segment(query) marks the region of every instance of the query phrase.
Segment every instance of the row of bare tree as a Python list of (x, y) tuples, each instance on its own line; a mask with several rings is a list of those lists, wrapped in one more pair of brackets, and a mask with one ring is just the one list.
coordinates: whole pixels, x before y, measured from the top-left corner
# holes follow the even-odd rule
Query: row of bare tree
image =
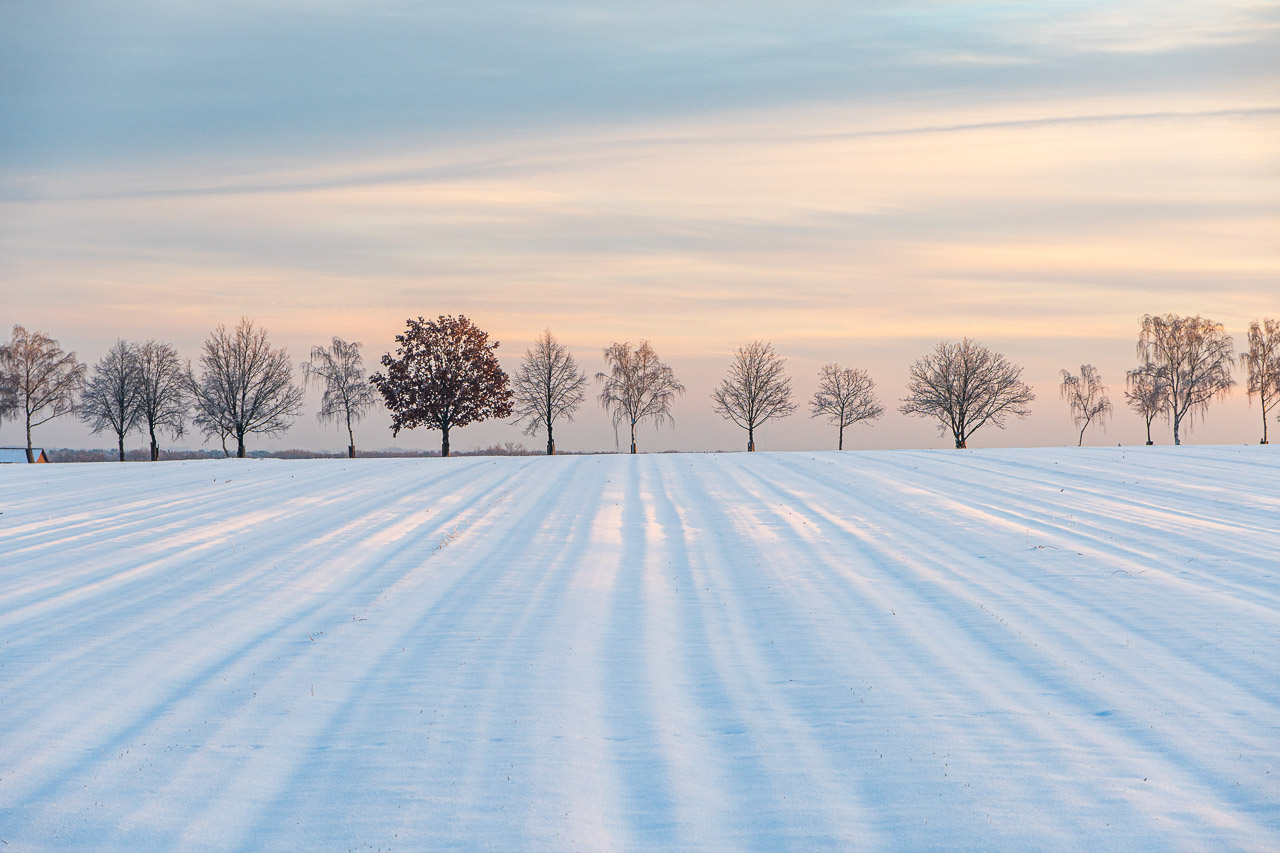
[[(123, 461), (125, 436), (136, 429), (148, 433), (152, 460), (159, 459), (158, 433), (167, 431), (176, 440), (193, 423), (205, 437), (235, 442), (237, 455), (244, 457), (246, 435), (283, 433), (301, 412), (304, 397), (285, 349), (271, 347), (266, 331), (245, 318), (231, 331), (220, 325), (203, 344), (197, 370), (168, 343), (118, 341), (91, 371), (46, 334), (14, 326), (12, 339), (0, 347), (0, 416), (24, 420), (30, 457), (33, 428), (62, 415), (75, 413), (96, 432), (114, 432)], [(392, 415), (392, 433), (421, 426), (442, 432), (442, 455), (449, 456), (449, 430), (477, 421), (510, 417), (530, 435), (546, 432), (547, 454), (554, 454), (556, 422), (571, 420), (585, 399), (589, 379), (549, 329), (541, 334), (510, 378), (501, 368), (487, 335), (465, 317), (440, 316), (437, 320), (409, 320), (394, 352), (381, 357), (385, 371), (366, 376), (359, 344), (334, 337), (330, 345), (313, 347), (310, 361), (301, 365), (304, 384), (317, 383), (323, 391), (318, 419), (346, 426), (349, 456), (355, 456), (354, 426), (381, 398)], [(1142, 317), (1137, 350), (1140, 364), (1126, 375), (1125, 401), (1146, 421), (1149, 445), (1151, 422), (1160, 415), (1171, 421), (1175, 445), (1181, 442), (1181, 429), (1233, 386), (1234, 345), (1222, 326), (1204, 318), (1171, 315)], [(961, 449), (979, 428), (1027, 416), (1034, 394), (1018, 366), (967, 337), (959, 342), (943, 341), (913, 364), (900, 413), (934, 419)], [(603, 351), (607, 370), (597, 373), (599, 403), (610, 415), (616, 432), (627, 426), (631, 453), (637, 452), (636, 427), (648, 420), (658, 425), (671, 420), (671, 404), (686, 390), (647, 341), (614, 343)], [(715, 411), (747, 432), (747, 450), (755, 450), (755, 431), (769, 421), (791, 415), (797, 410), (784, 360), (763, 340), (736, 349), (727, 375), (711, 395)], [(838, 427), (838, 449), (846, 427), (878, 419), (884, 412), (867, 371), (828, 363), (822, 367), (809, 411)], [(1248, 375), (1248, 394), (1260, 396), (1266, 444), (1268, 416), (1280, 395), (1280, 322), (1267, 319), (1250, 324), (1247, 349), (1238, 359)], [(1060, 388), (1082, 437), (1093, 422), (1103, 426), (1113, 407), (1096, 367), (1084, 363), (1078, 376), (1064, 369)]]
[[(1189, 430), (1196, 416), (1205, 414), (1211, 401), (1225, 396), (1236, 383), (1231, 371), (1236, 359), (1232, 338), (1219, 323), (1197, 316), (1168, 315), (1143, 317), (1137, 348), (1140, 365), (1126, 373), (1125, 402), (1145, 421), (1148, 445), (1152, 445), (1151, 426), (1156, 417), (1164, 417), (1172, 426), (1174, 444), (1180, 444), (1184, 425)], [(1268, 418), (1280, 396), (1280, 321), (1267, 318), (1249, 324), (1246, 349), (1239, 354), (1239, 364), (1246, 374), (1248, 398), (1259, 397), (1262, 419), (1262, 444), (1268, 444)], [(1082, 364), (1079, 376), (1063, 369), (1060, 393), (1068, 402), (1082, 444), (1085, 430), (1094, 422), (1103, 427), (1113, 408), (1098, 371), (1092, 364)]]

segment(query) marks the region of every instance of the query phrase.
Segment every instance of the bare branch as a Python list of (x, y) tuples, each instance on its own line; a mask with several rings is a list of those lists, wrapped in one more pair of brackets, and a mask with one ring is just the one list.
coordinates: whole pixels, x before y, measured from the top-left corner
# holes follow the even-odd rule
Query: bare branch
[(972, 434), (988, 423), (1003, 429), (1005, 420), (1011, 416), (1022, 418), (1030, 414), (1029, 404), (1035, 397), (1030, 387), (1021, 380), (1022, 369), (975, 341), (965, 338), (959, 343), (942, 340), (933, 351), (915, 362), (911, 367), (908, 394), (899, 409), (901, 413), (939, 419), (941, 432), (951, 431), (957, 449), (965, 448)]
[(1077, 446), (1082, 446), (1084, 431), (1095, 420), (1105, 429), (1106, 418), (1112, 413), (1112, 405), (1108, 397), (1106, 388), (1102, 383), (1097, 369), (1092, 364), (1083, 364), (1080, 376), (1075, 376), (1065, 369), (1061, 371), (1063, 377), (1060, 389), (1061, 396), (1068, 401), (1074, 424), (1081, 429)]
[(770, 419), (789, 416), (797, 408), (792, 401), (790, 380), (785, 373), (785, 360), (776, 355), (770, 343), (757, 340), (737, 349), (728, 375), (711, 395), (715, 405), (714, 410), (748, 432), (748, 451), (755, 451), (754, 431)]
[(811, 417), (826, 416), (829, 422), (838, 426), (838, 449), (843, 450), (843, 431), (847, 427), (861, 422), (875, 420), (883, 415), (884, 409), (874, 392), (874, 382), (865, 371), (854, 368), (843, 368), (835, 363), (823, 365), (820, 370), (818, 388), (810, 403)]
[(543, 430), (547, 432), (547, 455), (555, 455), (554, 425), (559, 418), (573, 421), (573, 414), (585, 399), (586, 376), (579, 368), (573, 356), (547, 329), (536, 340), (533, 347), (527, 350), (513, 378), (515, 424), (523, 424), (525, 434), (534, 435)]
[(671, 368), (661, 362), (648, 341), (642, 341), (639, 347), (633, 351), (629, 342), (615, 343), (604, 350), (604, 356), (610, 371), (597, 373), (596, 378), (603, 386), (597, 400), (611, 414), (616, 436), (618, 427), (625, 422), (629, 425), (631, 434), (631, 453), (637, 453), (635, 437), (636, 425), (646, 419), (652, 419), (656, 426), (671, 420), (670, 407), (676, 396), (684, 394), (684, 386), (677, 381)]

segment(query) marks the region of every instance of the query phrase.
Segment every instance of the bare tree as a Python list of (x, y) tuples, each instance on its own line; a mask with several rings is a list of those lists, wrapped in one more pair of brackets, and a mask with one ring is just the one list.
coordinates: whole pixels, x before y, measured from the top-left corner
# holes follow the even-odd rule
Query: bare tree
[(33, 463), (32, 429), (58, 417), (73, 413), (76, 407), (77, 397), (84, 384), (86, 368), (73, 353), (64, 353), (57, 341), (39, 331), (30, 332), (20, 325), (14, 325), (10, 342), (0, 348), (0, 373), (4, 378), (3, 384), (12, 390), (16, 404), (10, 409), (25, 422), (27, 460)]
[(1261, 322), (1253, 320), (1248, 329), (1248, 350), (1240, 354), (1240, 363), (1248, 372), (1248, 393), (1250, 401), (1255, 393), (1259, 396), (1262, 410), (1263, 430), (1261, 444), (1268, 444), (1267, 429), (1268, 414), (1280, 397), (1280, 321), (1264, 318)]
[(525, 435), (536, 435), (538, 431), (545, 429), (547, 436), (547, 455), (555, 455), (553, 430), (555, 421), (562, 417), (572, 422), (574, 413), (584, 400), (587, 377), (579, 368), (573, 356), (547, 329), (535, 340), (533, 347), (527, 350), (513, 378), (515, 423), (524, 425)]
[(408, 320), (406, 333), (395, 336), (398, 347), (394, 358), (388, 353), (380, 359), (388, 372), (373, 374), (371, 381), (381, 394), (392, 415), (393, 436), (402, 428), (426, 427), (442, 432), (442, 458), (450, 455), (449, 433), (452, 428), (487, 419), (508, 417), (512, 412), (510, 384), (495, 355), (499, 342), (489, 343), (487, 334), (465, 317), (440, 316), (437, 321)]
[(1106, 388), (1102, 383), (1097, 368), (1090, 364), (1082, 364), (1080, 376), (1074, 375), (1065, 369), (1061, 371), (1062, 381), (1060, 388), (1060, 395), (1068, 401), (1074, 424), (1080, 428), (1078, 446), (1082, 446), (1084, 432), (1095, 419), (1105, 430), (1105, 421), (1113, 410)]
[(777, 356), (770, 343), (757, 340), (736, 349), (729, 374), (712, 394), (716, 412), (748, 432), (747, 451), (755, 451), (754, 431), (770, 419), (789, 416), (797, 409), (791, 399), (792, 394), (790, 380), (784, 371), (785, 360)]
[(275, 435), (285, 432), (301, 410), (304, 389), (292, 383), (292, 365), (285, 348), (273, 349), (270, 345), (266, 329), (257, 327), (247, 318), (243, 318), (232, 332), (220, 324), (205, 342), (200, 358), (202, 374), (199, 380), (189, 373), (189, 387), (195, 402), (195, 422), (207, 436), (219, 436), (224, 439), (234, 437), (237, 443), (237, 457), (245, 458), (245, 436), (249, 434)]
[(1234, 382), (1231, 376), (1231, 368), (1234, 357), (1232, 340), (1220, 324), (1199, 316), (1189, 317), (1167, 314), (1162, 316), (1147, 315), (1142, 318), (1137, 353), (1141, 363), (1152, 365), (1167, 387), (1168, 415), (1172, 421), (1174, 445), (1180, 444), (1180, 427), (1186, 415), (1191, 415), (1190, 427), (1196, 414), (1203, 414), (1212, 399), (1226, 395)]
[(1127, 372), (1125, 397), (1127, 405), (1144, 419), (1147, 435), (1146, 445), (1154, 445), (1151, 435), (1151, 425), (1155, 417), (1166, 412), (1168, 404), (1168, 390), (1167, 385), (1159, 370), (1151, 363), (1146, 363)]
[(661, 362), (648, 341), (641, 341), (640, 346), (633, 350), (629, 342), (615, 343), (603, 351), (610, 372), (596, 373), (596, 379), (603, 384), (598, 399), (603, 408), (610, 412), (616, 435), (620, 424), (627, 423), (630, 428), (630, 453), (636, 454), (636, 425), (643, 420), (652, 419), (657, 426), (671, 419), (670, 406), (676, 396), (684, 394), (684, 386), (677, 381), (671, 368)]
[(876, 419), (882, 416), (884, 409), (874, 392), (874, 382), (865, 370), (853, 368), (843, 368), (838, 364), (823, 364), (819, 374), (819, 385), (810, 403), (811, 417), (826, 416), (829, 422), (838, 426), (838, 450), (843, 450), (843, 432), (846, 427), (862, 422)]
[(119, 339), (95, 366), (92, 376), (82, 395), (78, 412), (80, 419), (90, 426), (94, 434), (110, 429), (117, 437), (119, 461), (125, 462), (125, 435), (138, 426), (141, 416), (141, 386), (137, 347)]
[(141, 420), (149, 436), (151, 461), (159, 461), (158, 430), (167, 430), (175, 440), (184, 434), (192, 400), (185, 370), (175, 346), (149, 339), (137, 349), (139, 380)]
[(323, 386), (321, 405), (316, 418), (321, 422), (345, 422), (349, 437), (348, 458), (356, 458), (353, 427), (377, 401), (377, 393), (368, 380), (363, 365), (359, 342), (347, 342), (335, 335), (329, 347), (317, 346), (312, 348), (310, 362), (301, 365), (306, 386), (315, 383)]
[(917, 360), (911, 367), (907, 395), (899, 409), (901, 413), (939, 419), (941, 433), (951, 430), (957, 449), (963, 449), (974, 432), (988, 423), (1002, 429), (1008, 416), (1025, 417), (1030, 414), (1029, 403), (1035, 399), (1032, 389), (1021, 380), (1022, 368), (1011, 363), (1002, 355), (991, 351), (977, 342), (966, 338), (959, 343), (942, 340), (932, 352)]

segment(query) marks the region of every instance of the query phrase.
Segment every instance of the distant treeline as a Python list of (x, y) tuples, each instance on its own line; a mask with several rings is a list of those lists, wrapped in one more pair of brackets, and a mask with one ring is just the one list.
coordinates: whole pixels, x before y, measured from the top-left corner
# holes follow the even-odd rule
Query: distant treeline
[[(547, 329), (539, 336), (511, 377), (501, 368), (487, 334), (463, 316), (441, 316), (436, 320), (410, 319), (394, 350), (379, 359), (384, 371), (366, 374), (359, 344), (334, 337), (328, 346), (314, 346), (298, 385), (286, 349), (271, 347), (266, 331), (244, 317), (232, 331), (220, 324), (204, 343), (196, 368), (167, 343), (117, 341), (92, 370), (47, 335), (14, 325), (11, 341), (0, 345), (0, 417), (24, 422), (28, 460), (32, 459), (32, 429), (63, 415), (76, 415), (96, 433), (111, 432), (117, 438), (116, 460), (139, 458), (125, 448), (127, 435), (139, 430), (149, 437), (148, 459), (206, 458), (212, 451), (162, 451), (157, 438), (161, 432), (179, 439), (192, 424), (230, 456), (230, 441), (238, 457), (308, 458), (451, 455), (450, 430), (474, 422), (507, 417), (528, 435), (546, 434), (546, 454), (556, 454), (554, 427), (572, 419), (585, 400), (589, 381), (571, 353)], [(1124, 402), (1145, 420), (1149, 445), (1153, 420), (1161, 417), (1171, 425), (1173, 444), (1181, 444), (1182, 432), (1236, 384), (1232, 371), (1239, 363), (1250, 395), (1260, 400), (1265, 445), (1269, 415), (1280, 396), (1280, 322), (1267, 318), (1249, 324), (1246, 348), (1238, 354), (1224, 326), (1201, 316), (1142, 316), (1136, 348), (1138, 365), (1125, 374)], [(1027, 418), (1035, 394), (1022, 377), (1023, 368), (967, 337), (959, 341), (943, 340), (910, 366), (907, 393), (897, 411), (930, 419), (961, 448), (983, 426), (1003, 427), (1009, 418)], [(636, 427), (643, 422), (669, 423), (672, 402), (686, 390), (648, 342), (615, 342), (602, 350), (605, 369), (595, 374), (599, 404), (611, 418), (616, 435), (627, 428), (630, 453), (637, 453)], [(798, 408), (783, 360), (767, 341), (756, 340), (734, 350), (725, 378), (710, 396), (713, 410), (745, 431), (747, 451), (756, 450), (755, 433), (765, 422), (793, 415)], [(885, 410), (866, 371), (833, 363), (821, 366), (809, 413), (838, 427), (836, 447), (843, 450), (844, 428), (880, 418)], [(349, 442), (346, 454), (307, 451), (247, 452), (246, 436), (284, 434), (300, 414), (308, 383), (323, 390), (317, 419), (345, 426)], [(441, 452), (357, 452), (354, 425), (380, 401), (391, 414), (392, 434), (422, 426), (442, 433)], [(1096, 367), (1082, 363), (1079, 375), (1064, 369), (1059, 390), (1082, 437), (1092, 423), (1103, 427), (1114, 408)], [(106, 451), (52, 451), (55, 461), (106, 459)], [(472, 453), (483, 455), (526, 455), (524, 446), (511, 442)]]

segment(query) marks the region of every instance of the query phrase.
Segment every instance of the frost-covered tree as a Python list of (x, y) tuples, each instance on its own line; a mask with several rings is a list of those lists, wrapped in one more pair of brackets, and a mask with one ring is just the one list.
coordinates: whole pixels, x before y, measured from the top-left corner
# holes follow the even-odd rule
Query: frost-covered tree
[(1101, 427), (1105, 428), (1106, 419), (1112, 412), (1112, 405), (1108, 396), (1106, 386), (1102, 384), (1099, 373), (1093, 364), (1082, 364), (1079, 377), (1064, 368), (1061, 372), (1062, 378), (1060, 389), (1061, 397), (1067, 400), (1074, 424), (1080, 428), (1078, 446), (1082, 446), (1084, 433), (1088, 426), (1096, 420)]
[(1267, 422), (1269, 413), (1280, 397), (1280, 321), (1265, 318), (1260, 322), (1255, 320), (1250, 324), (1247, 337), (1248, 349), (1240, 354), (1241, 365), (1248, 371), (1248, 394), (1251, 401), (1255, 393), (1260, 398), (1263, 426), (1261, 444), (1268, 444)]
[(73, 353), (64, 352), (56, 340), (41, 332), (29, 331), (20, 325), (14, 325), (10, 342), (0, 347), (0, 376), (4, 377), (3, 384), (10, 389), (15, 402), (8, 411), (24, 422), (26, 435), (26, 453), (29, 462), (33, 462), (32, 429), (55, 418), (74, 413), (78, 396), (84, 384), (86, 368)]
[(579, 368), (573, 356), (547, 328), (535, 341), (533, 347), (527, 349), (513, 378), (515, 423), (523, 425), (525, 434), (534, 435), (545, 429), (547, 437), (547, 455), (555, 455), (554, 424), (559, 419), (573, 420), (573, 414), (585, 399), (586, 376)]
[(1151, 365), (1166, 387), (1167, 414), (1172, 422), (1174, 445), (1180, 444), (1180, 428), (1189, 414), (1192, 418), (1186, 422), (1189, 429), (1196, 414), (1203, 414), (1212, 400), (1227, 394), (1234, 383), (1230, 372), (1235, 359), (1232, 339), (1220, 324), (1199, 316), (1190, 317), (1167, 314), (1162, 316), (1147, 315), (1142, 318), (1137, 353), (1142, 365)]
[(396, 336), (397, 348), (395, 357), (388, 353), (380, 359), (387, 372), (374, 374), (371, 379), (391, 413), (393, 435), (406, 428), (424, 427), (442, 431), (442, 457), (450, 456), (449, 434), (451, 429), (487, 419), (509, 417), (512, 411), (512, 396), (507, 375), (502, 369), (495, 354), (500, 342), (488, 343), (488, 336), (465, 317), (440, 316), (437, 321), (408, 320), (406, 332)]
[(312, 348), (310, 361), (301, 365), (305, 385), (318, 384), (323, 388), (321, 405), (316, 418), (321, 422), (336, 422), (345, 423), (349, 438), (348, 458), (355, 458), (355, 447), (353, 427), (377, 401), (377, 393), (368, 381), (363, 365), (359, 342), (347, 342), (335, 335), (329, 347), (317, 346)]
[(78, 415), (89, 426), (94, 434), (109, 430), (117, 436), (119, 461), (125, 462), (125, 435), (138, 426), (141, 416), (141, 386), (137, 347), (119, 339), (95, 366), (91, 377), (81, 396)]
[(1002, 429), (1006, 419), (1011, 416), (1022, 418), (1030, 415), (1029, 404), (1035, 399), (1032, 390), (1021, 378), (1022, 369), (975, 341), (965, 338), (959, 343), (943, 340), (931, 351), (911, 366), (907, 395), (899, 409), (901, 413), (938, 419), (941, 433), (951, 432), (957, 449), (963, 449), (974, 432), (988, 423)]
[(146, 428), (149, 438), (151, 461), (159, 461), (158, 430), (168, 431), (175, 440), (184, 434), (192, 403), (186, 371), (175, 347), (171, 344), (149, 340), (137, 348), (138, 374), (140, 401), (140, 425)]
[(810, 403), (811, 417), (825, 416), (829, 422), (838, 426), (838, 450), (843, 450), (843, 432), (846, 427), (862, 422), (869, 422), (882, 416), (884, 409), (874, 392), (875, 384), (866, 371), (855, 368), (844, 368), (837, 364), (823, 364), (819, 374), (819, 385)]
[(200, 358), (202, 373), (199, 379), (189, 372), (188, 383), (195, 405), (195, 422), (206, 436), (218, 436), (224, 440), (235, 437), (238, 457), (245, 458), (245, 436), (251, 434), (275, 435), (285, 432), (300, 413), (304, 395), (301, 387), (293, 383), (292, 363), (285, 348), (271, 348), (266, 329), (257, 327), (247, 318), (243, 318), (233, 331), (220, 324), (205, 342)]
[(596, 380), (603, 384), (598, 399), (604, 409), (610, 412), (616, 436), (619, 427), (625, 423), (630, 427), (630, 453), (637, 454), (636, 425), (642, 421), (650, 418), (657, 426), (672, 419), (670, 407), (676, 396), (684, 394), (684, 386), (677, 381), (670, 366), (662, 363), (648, 341), (643, 341), (633, 350), (629, 342), (615, 343), (603, 351), (609, 371), (596, 373)]
[(1167, 399), (1168, 391), (1167, 386), (1160, 372), (1154, 365), (1147, 363), (1127, 372), (1125, 397), (1127, 405), (1144, 419), (1147, 437), (1146, 445), (1154, 445), (1151, 435), (1151, 425), (1155, 417), (1166, 412), (1168, 404)]
[(747, 431), (747, 451), (755, 451), (754, 431), (769, 420), (788, 416), (795, 411), (789, 377), (785, 374), (785, 360), (776, 355), (770, 343), (757, 340), (736, 349), (728, 375), (711, 395), (717, 413)]

